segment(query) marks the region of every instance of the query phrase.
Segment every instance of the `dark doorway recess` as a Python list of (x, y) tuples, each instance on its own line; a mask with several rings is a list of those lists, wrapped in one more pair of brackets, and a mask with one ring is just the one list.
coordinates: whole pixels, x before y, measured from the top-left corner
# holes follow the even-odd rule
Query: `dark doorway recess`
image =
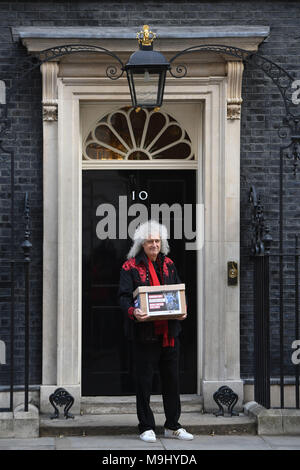
[[(197, 393), (197, 325), (196, 314), (197, 300), (196, 295), (197, 251), (184, 249), (187, 241), (184, 236), (184, 204), (190, 204), (193, 210), (193, 230), (195, 230), (196, 172), (192, 170), (89, 170), (83, 172), (83, 233), (82, 244), (83, 250), (82, 281), (83, 285), (82, 310), (82, 396), (112, 395), (127, 395), (134, 394), (134, 385), (130, 344), (124, 336), (123, 316), (119, 307), (117, 295), (120, 270), (131, 245), (131, 240), (126, 234), (128, 225), (139, 217), (139, 213), (128, 217), (128, 209), (134, 204), (144, 204), (150, 217), (152, 204), (180, 204), (181, 212), (170, 212), (170, 251), (169, 256), (176, 264), (180, 278), (186, 285), (188, 309), (188, 318), (182, 323), (180, 373), (181, 393)], [(115, 226), (102, 225), (102, 231), (115, 230), (116, 236), (100, 240), (97, 234), (97, 225), (107, 219), (107, 214), (103, 210), (101, 216), (99, 206), (103, 209), (109, 208), (115, 216)], [(174, 240), (174, 224), (182, 224), (183, 238)], [(153, 385), (153, 394), (160, 394), (160, 380), (156, 373)]]

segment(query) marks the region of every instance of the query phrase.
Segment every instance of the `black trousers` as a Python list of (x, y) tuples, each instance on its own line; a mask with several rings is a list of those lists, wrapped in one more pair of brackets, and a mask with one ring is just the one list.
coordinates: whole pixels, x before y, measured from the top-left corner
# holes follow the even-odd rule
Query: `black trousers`
[(134, 354), (136, 373), (136, 396), (137, 414), (139, 422), (139, 429), (140, 433), (151, 429), (155, 431), (155, 421), (153, 413), (150, 407), (150, 399), (152, 387), (154, 371), (158, 369), (160, 374), (163, 402), (164, 409), (166, 420), (164, 426), (169, 429), (175, 430), (181, 427), (178, 421), (181, 413), (181, 409), (179, 387), (179, 341), (176, 337), (174, 347), (162, 347), (162, 342), (160, 337), (158, 342), (150, 343), (134, 342)]

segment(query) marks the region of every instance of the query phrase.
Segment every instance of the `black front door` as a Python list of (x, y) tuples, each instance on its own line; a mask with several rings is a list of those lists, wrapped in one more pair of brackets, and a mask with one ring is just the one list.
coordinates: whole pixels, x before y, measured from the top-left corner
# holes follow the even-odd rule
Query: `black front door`
[[(168, 256), (175, 262), (181, 281), (186, 284), (188, 311), (188, 318), (182, 323), (180, 375), (181, 393), (196, 393), (197, 364), (196, 359), (197, 344), (196, 295), (196, 251), (186, 250), (186, 243), (184, 225), (184, 203), (195, 210), (196, 190), (196, 172), (192, 170), (100, 170), (83, 171), (83, 259), (82, 334), (82, 394), (86, 396), (109, 395), (127, 395), (134, 394), (134, 387), (131, 352), (131, 346), (124, 336), (123, 325), (123, 315), (119, 307), (117, 295), (120, 271), (122, 265), (131, 246), (131, 240), (127, 235), (127, 229), (130, 224), (134, 225), (142, 214), (137, 210), (143, 208), (150, 220), (152, 205), (165, 203), (170, 209), (173, 204), (180, 204), (181, 211), (170, 210), (171, 217), (170, 226), (170, 252)], [(160, 394), (160, 384), (157, 373), (153, 385), (153, 393)], [(182, 238), (174, 239), (174, 230), (181, 225), (183, 234)], [(195, 213), (192, 222), (195, 224)]]

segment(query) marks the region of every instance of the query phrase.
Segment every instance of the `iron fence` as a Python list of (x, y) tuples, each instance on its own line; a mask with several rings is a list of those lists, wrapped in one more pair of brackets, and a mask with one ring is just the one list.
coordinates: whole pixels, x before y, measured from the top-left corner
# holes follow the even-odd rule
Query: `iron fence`
[[(0, 337), (3, 346), (2, 351), (3, 351), (0, 363), (0, 369), (7, 366), (9, 370), (9, 406), (0, 408), (0, 412), (9, 411), (13, 411), (14, 405), (15, 377), (15, 338), (16, 298), (15, 292), (17, 286), (19, 290), (22, 286), (24, 293), (23, 305), (24, 345), (24, 377), (22, 381), (24, 384), (24, 410), (28, 412), (29, 392), (29, 367), (30, 321), (30, 259), (29, 255), (31, 247), (29, 225), (29, 204), (28, 195), (26, 192), (25, 197), (25, 208), (24, 212), (25, 220), (25, 235), (23, 243), (21, 245), (24, 255), (24, 259), (0, 259), (1, 276), (0, 281), (0, 305), (8, 307), (9, 313), (9, 335), (6, 342)], [(9, 354), (6, 354), (6, 343), (9, 343)], [(9, 365), (5, 362), (8, 358)], [(23, 281), (23, 286), (19, 284)]]
[[(254, 349), (254, 400), (267, 408), (274, 407), (300, 409), (299, 388), (300, 341), (299, 320), (299, 236), (294, 234), (294, 246), (286, 246), (280, 239), (279, 244), (281, 251), (271, 252), (272, 239), (264, 223), (264, 217), (260, 198), (256, 196), (255, 188), (251, 186), (250, 195), (250, 200), (253, 204), (253, 216), (254, 236), (252, 246), (253, 265)], [(279, 384), (279, 403), (274, 404), (271, 395), (271, 384)], [(293, 394), (289, 393), (289, 402), (285, 399), (286, 393), (286, 385), (294, 386), (294, 399), (292, 404), (291, 399)]]

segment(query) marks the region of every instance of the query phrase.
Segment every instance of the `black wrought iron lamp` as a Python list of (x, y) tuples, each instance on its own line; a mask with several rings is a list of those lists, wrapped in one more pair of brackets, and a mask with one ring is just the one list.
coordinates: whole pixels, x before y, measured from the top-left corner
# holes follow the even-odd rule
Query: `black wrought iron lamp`
[(132, 54), (124, 68), (126, 72), (131, 96), (132, 104), (136, 109), (143, 108), (160, 108), (163, 101), (166, 73), (170, 68), (170, 64), (161, 52), (153, 51), (153, 41), (156, 37), (155, 33), (149, 30), (149, 26), (144, 24), (143, 30), (136, 34), (139, 42), (139, 50)]

